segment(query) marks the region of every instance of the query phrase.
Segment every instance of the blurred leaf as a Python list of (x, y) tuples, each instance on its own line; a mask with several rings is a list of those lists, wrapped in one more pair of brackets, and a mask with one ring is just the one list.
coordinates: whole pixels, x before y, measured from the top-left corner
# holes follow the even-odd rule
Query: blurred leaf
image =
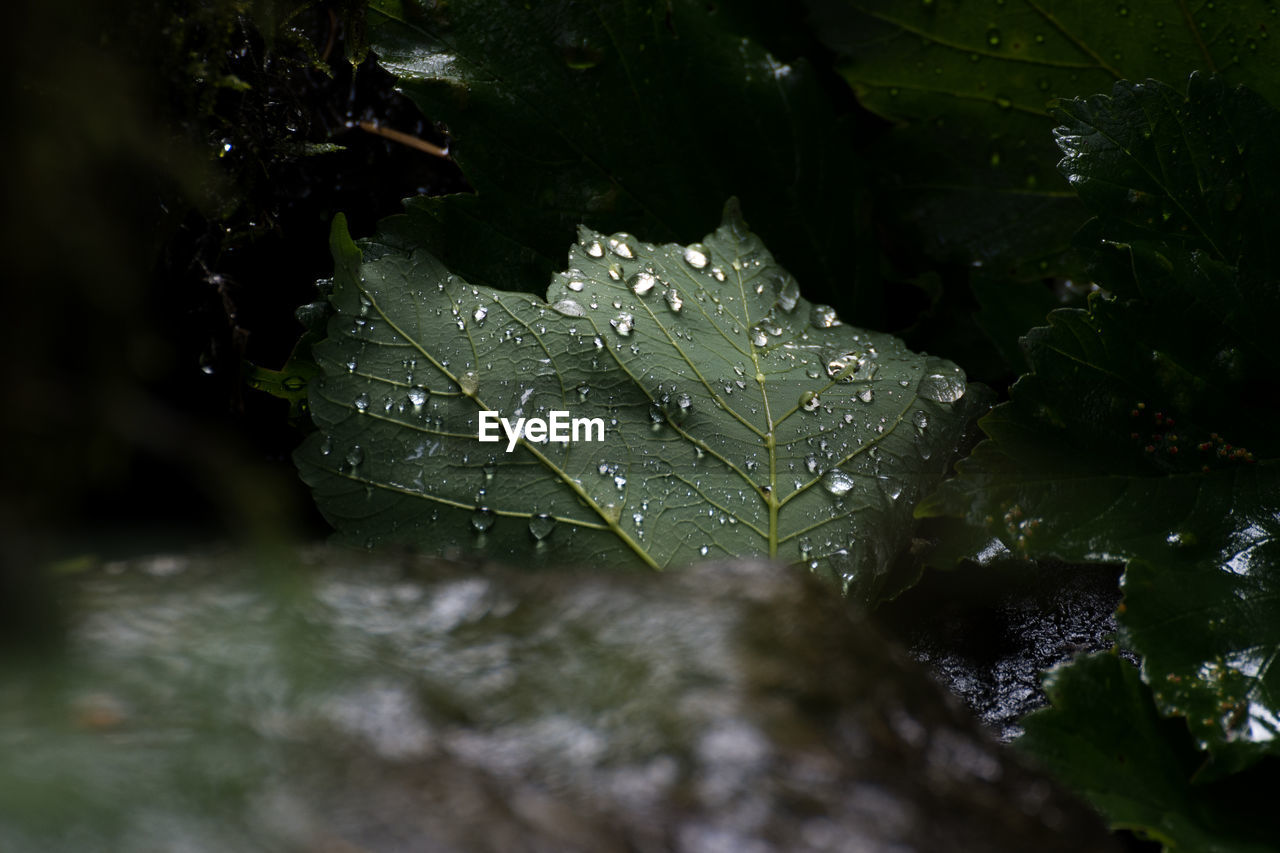
[(721, 199), (739, 194), (783, 263), (806, 283), (815, 299), (836, 305), (851, 320), (874, 325), (880, 316), (874, 252), (858, 250), (871, 239), (850, 137), (804, 60), (783, 63), (735, 30), (742, 20), (692, 0), (665, 3), (610, 0), (587, 7), (569, 2), (516, 3), (469, 0), (441, 4), (379, 0), (371, 5), (369, 35), (375, 53), (428, 118), (448, 125), (451, 152), (475, 190), (475, 195), (413, 200), (408, 206), (417, 234), (448, 268), (478, 283), (505, 289), (530, 288), (551, 274), (580, 222), (603, 232), (625, 230), (663, 241), (698, 232), (717, 215)]
[(1115, 829), (1128, 829), (1165, 845), (1168, 851), (1214, 851), (1218, 853), (1262, 853), (1275, 850), (1274, 842), (1280, 831), (1271, 793), (1280, 782), (1276, 762), (1215, 784), (1192, 784), (1191, 778), (1204, 755), (1197, 752), (1181, 721), (1162, 719), (1135, 667), (1110, 653), (1080, 658), (1051, 672), (1044, 683), (1053, 707), (1034, 712), (1023, 720), (1025, 733), (1016, 743), (1104, 814)]
[[(567, 559), (595, 565), (668, 567), (724, 554), (780, 556), (825, 571), (861, 598), (874, 598), (890, 564), (911, 538), (913, 502), (941, 478), (967, 421), (983, 397), (953, 364), (911, 353), (895, 338), (842, 325), (831, 309), (802, 299), (796, 279), (777, 265), (730, 202), (724, 224), (701, 244), (653, 246), (621, 232), (609, 238), (584, 228), (569, 252), (569, 270), (554, 277), (545, 300), (468, 284), (424, 250), (389, 244), (381, 236), (358, 250), (337, 221), (333, 239), (338, 266), (328, 340), (314, 348), (325, 377), (311, 386), (312, 414), (319, 428), (295, 455), (323, 513), (345, 537), (369, 544), (402, 541), (431, 550), (476, 549), (511, 560)], [(478, 443), (479, 413), (486, 409), (508, 417), (601, 418), (604, 440), (540, 441)]]
[[(1105, 5), (1051, 2), (965, 4), (951, 0), (809, 0), (814, 30), (843, 59), (843, 73), (865, 107), (899, 125), (879, 150), (889, 176), (885, 182), (905, 216), (919, 223), (921, 237), (933, 252), (981, 261), (999, 277), (1030, 278), (1073, 271), (1062, 259), (1071, 233), (1084, 220), (1085, 212), (1053, 167), (1056, 158), (1047, 102), (1104, 91), (1120, 79), (1183, 80), (1192, 70), (1218, 71), (1274, 100), (1280, 97), (1280, 44), (1268, 37), (1280, 21), (1277, 5), (1269, 3), (1172, 4), (1164, 0), (1127, 0)], [(946, 155), (939, 156), (939, 138), (946, 139)]]

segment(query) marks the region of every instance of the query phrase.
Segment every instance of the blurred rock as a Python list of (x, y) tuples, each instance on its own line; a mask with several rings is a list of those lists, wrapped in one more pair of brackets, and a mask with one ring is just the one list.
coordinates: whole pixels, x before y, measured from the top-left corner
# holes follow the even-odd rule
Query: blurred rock
[(301, 571), (253, 555), (166, 556), (102, 566), (67, 581), (71, 631), (65, 652), (34, 677), (9, 672), (0, 682), (0, 849), (27, 851), (172, 850), (467, 851), (944, 851), (1108, 850), (1113, 842), (1096, 816), (996, 743), (898, 648), (887, 643), (816, 579), (766, 564), (711, 565), (665, 576), (574, 572), (528, 573), (327, 549), (308, 551)]

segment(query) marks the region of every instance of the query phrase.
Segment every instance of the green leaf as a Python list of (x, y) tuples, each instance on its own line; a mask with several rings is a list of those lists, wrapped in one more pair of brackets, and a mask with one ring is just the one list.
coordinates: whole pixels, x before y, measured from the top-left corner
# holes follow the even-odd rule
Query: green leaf
[[(1173, 4), (1165, 0), (1126, 0), (1112, 4), (1029, 2), (965, 4), (948, 0), (809, 0), (815, 32), (843, 58), (842, 72), (866, 107), (898, 124), (878, 153), (890, 164), (888, 186), (902, 212), (919, 222), (921, 234), (935, 251), (975, 258), (1004, 275), (1026, 278), (1059, 271), (1070, 233), (1084, 220), (1084, 210), (1052, 167), (1057, 158), (1050, 136), (1049, 101), (1104, 91), (1121, 79), (1183, 80), (1192, 70), (1219, 71), (1232, 81), (1248, 85), (1274, 101), (1280, 94), (1280, 43), (1268, 36), (1280, 23), (1276, 5), (1268, 3)], [(938, 137), (947, 139), (947, 156), (938, 156)]]
[(1167, 851), (1271, 852), (1280, 830), (1271, 794), (1280, 782), (1274, 762), (1254, 772), (1213, 784), (1193, 784), (1191, 778), (1202, 759), (1180, 721), (1162, 719), (1137, 669), (1113, 654), (1087, 656), (1052, 671), (1044, 682), (1052, 706), (1024, 717), (1025, 733), (1016, 743), (1102, 812), (1116, 829), (1128, 829), (1164, 844)]
[(451, 152), (476, 194), (413, 200), (408, 206), (419, 234), (447, 267), (475, 282), (514, 291), (546, 281), (582, 222), (605, 232), (624, 230), (666, 241), (701, 232), (718, 214), (721, 200), (738, 193), (783, 263), (811, 287), (815, 297), (865, 324), (878, 321), (879, 292), (874, 265), (862, 267), (856, 247), (872, 236), (849, 134), (805, 60), (783, 62), (742, 36), (738, 20), (706, 3), (683, 0), (668, 3), (609, 0), (587, 6), (562, 0), (532, 3), (459, 0), (445, 4), (376, 0), (369, 9), (369, 37), (377, 56), (428, 118), (448, 125)]
[(959, 516), (1025, 554), (1070, 560), (1131, 561), (1124, 580), (1126, 595), (1121, 621), (1128, 642), (1144, 656), (1144, 672), (1164, 713), (1185, 715), (1193, 733), (1215, 756), (1209, 775), (1230, 772), (1280, 748), (1280, 670), (1269, 665), (1280, 652), (1280, 558), (1274, 541), (1280, 533), (1280, 441), (1276, 350), (1266, 338), (1280, 321), (1280, 293), (1271, 261), (1278, 210), (1270, 151), (1280, 117), (1253, 94), (1209, 77), (1192, 77), (1185, 99), (1164, 84), (1116, 84), (1113, 94), (1062, 105), (1064, 170), (1099, 215), (1081, 234), (1095, 253), (1100, 282), (1124, 299), (1092, 298), (1088, 311), (1059, 310), (1024, 339), (1032, 372), (1015, 383), (1008, 401), (980, 422), (989, 439), (958, 467), (960, 475), (922, 505), (921, 514)]
[[(724, 224), (701, 244), (656, 246), (622, 233), (606, 236), (584, 228), (569, 252), (569, 270), (553, 277), (545, 300), (468, 284), (424, 250), (401, 243), (403, 221), (358, 250), (337, 220), (333, 238), (337, 266), (328, 339), (313, 349), (325, 375), (312, 386), (311, 407), (318, 428), (294, 457), (325, 515), (345, 537), (366, 543), (403, 542), (438, 551), (478, 549), (511, 560), (542, 560), (551, 555), (587, 564), (668, 567), (723, 555), (774, 555), (830, 573), (859, 597), (874, 598), (887, 566), (910, 539), (913, 503), (941, 478), (966, 422), (983, 397), (950, 362), (911, 353), (896, 338), (843, 325), (831, 309), (802, 299), (796, 279), (776, 264), (730, 202)], [(510, 420), (561, 411), (605, 421), (604, 440), (555, 443), (521, 439), (515, 446), (477, 441), (481, 410), (497, 411)]]

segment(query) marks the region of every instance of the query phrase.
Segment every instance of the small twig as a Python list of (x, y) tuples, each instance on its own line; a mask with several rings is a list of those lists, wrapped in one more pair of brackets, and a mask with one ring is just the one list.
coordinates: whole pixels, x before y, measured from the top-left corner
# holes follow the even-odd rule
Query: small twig
[(338, 18), (334, 10), (328, 10), (329, 26), (327, 41), (320, 60), (323, 63), (327, 62), (335, 45), (338, 26)]
[(360, 121), (357, 126), (364, 131), (384, 137), (443, 159), (449, 159), (449, 154), (447, 150), (424, 140), (406, 133), (382, 126), (374, 122), (368, 121)]

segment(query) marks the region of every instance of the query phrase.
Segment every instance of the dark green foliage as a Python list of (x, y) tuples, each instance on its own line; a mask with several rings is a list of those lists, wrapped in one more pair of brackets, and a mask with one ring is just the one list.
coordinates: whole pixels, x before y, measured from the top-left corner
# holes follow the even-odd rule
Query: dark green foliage
[(1204, 783), (1197, 773), (1201, 757), (1182, 720), (1162, 718), (1135, 666), (1110, 653), (1084, 657), (1049, 674), (1045, 685), (1053, 707), (1033, 713), (1024, 720), (1026, 732), (1018, 744), (1057, 776), (1082, 794), (1117, 825), (1163, 844), (1167, 850), (1224, 853), (1263, 853), (1274, 850), (1280, 827), (1272, 794), (1280, 784), (1280, 765), (1273, 759), (1251, 771), (1220, 782)]
[(476, 191), (475, 195), (415, 200), (408, 206), (429, 247), (447, 267), (471, 281), (503, 289), (539, 290), (582, 223), (604, 233), (628, 231), (655, 241), (687, 240), (716, 219), (724, 199), (737, 195), (780, 261), (804, 283), (812, 300), (833, 304), (853, 323), (878, 321), (879, 293), (852, 139), (804, 60), (785, 63), (725, 25), (734, 23), (706, 3), (682, 0), (668, 4), (616, 0), (595, 6), (465, 0), (443, 4), (382, 0), (371, 4), (369, 38), (378, 56), (427, 116), (450, 127), (450, 150)]

